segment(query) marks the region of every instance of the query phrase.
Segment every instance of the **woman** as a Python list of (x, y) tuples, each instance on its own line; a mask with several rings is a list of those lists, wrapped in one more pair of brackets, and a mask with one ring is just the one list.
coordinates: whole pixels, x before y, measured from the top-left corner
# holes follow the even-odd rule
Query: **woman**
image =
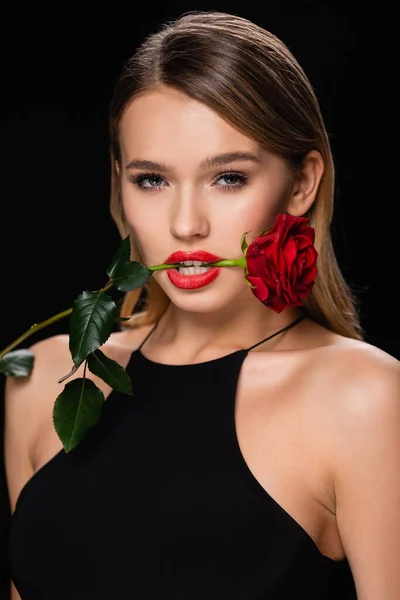
[[(65, 453), (51, 421), (54, 399), (60, 392), (59, 375), (71, 370), (67, 336), (53, 336), (32, 345), (36, 365), (27, 381), (8, 378), (6, 390), (6, 469), (12, 509), (10, 557), (14, 598), (71, 599), (109, 598), (232, 600), (358, 598), (362, 600), (393, 600), (400, 596), (399, 443), (399, 363), (395, 358), (364, 342), (353, 296), (337, 266), (329, 231), (333, 211), (334, 169), (328, 138), (313, 89), (299, 64), (281, 40), (246, 19), (217, 12), (193, 12), (167, 24), (145, 40), (126, 65), (116, 85), (110, 112), (111, 168), (111, 212), (122, 237), (130, 235), (132, 259), (147, 265), (195, 260), (205, 264), (240, 256), (240, 238), (245, 231), (249, 243), (283, 214), (310, 219), (318, 255), (318, 276), (303, 304), (273, 311), (244, 285), (242, 269), (218, 268), (214, 279), (180, 267), (156, 271), (143, 288), (126, 293), (120, 314), (132, 317), (104, 344), (104, 352), (125, 367), (132, 380), (134, 399), (117, 393), (94, 375), (90, 375), (107, 397), (100, 422), (74, 452)], [(137, 310), (142, 291), (146, 296), (145, 311)]]

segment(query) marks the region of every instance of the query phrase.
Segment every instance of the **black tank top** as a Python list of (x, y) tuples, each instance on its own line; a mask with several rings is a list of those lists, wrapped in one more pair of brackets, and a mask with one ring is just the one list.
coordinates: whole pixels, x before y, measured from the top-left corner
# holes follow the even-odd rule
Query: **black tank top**
[(216, 359), (197, 364), (171, 365), (154, 362), (142, 355), (141, 348), (157, 324), (132, 354), (126, 369), (132, 380), (133, 398), (112, 390), (105, 403), (98, 423), (69, 454), (61, 450), (34, 474), (21, 491), (11, 521), (8, 553), (11, 576), (23, 600), (338, 600), (357, 599), (348, 560), (336, 561), (324, 556), (306, 531), (264, 489), (247, 466), (237, 441), (234, 417), (236, 388), (242, 364), (250, 350), (298, 323), (301, 317), (283, 329), (247, 349), (241, 349)]

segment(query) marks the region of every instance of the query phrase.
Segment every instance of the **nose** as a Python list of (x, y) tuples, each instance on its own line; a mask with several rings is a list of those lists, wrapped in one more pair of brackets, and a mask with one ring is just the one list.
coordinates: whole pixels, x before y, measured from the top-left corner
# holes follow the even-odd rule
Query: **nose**
[(171, 208), (170, 221), (170, 233), (175, 237), (181, 239), (188, 240), (193, 237), (199, 236), (204, 237), (209, 234), (210, 224), (206, 214), (206, 200), (198, 195), (186, 192), (178, 194), (175, 198)]

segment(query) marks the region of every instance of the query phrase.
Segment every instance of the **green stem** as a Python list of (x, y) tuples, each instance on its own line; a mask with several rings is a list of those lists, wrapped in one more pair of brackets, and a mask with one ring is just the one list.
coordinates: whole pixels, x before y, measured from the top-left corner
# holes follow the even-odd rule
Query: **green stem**
[[(241, 258), (232, 260), (228, 259), (224, 259), (213, 263), (204, 263), (204, 266), (233, 266), (246, 267), (246, 261), (245, 256), (241, 257)], [(165, 269), (176, 268), (179, 266), (185, 266), (184, 263), (178, 263), (174, 264), (164, 264), (149, 266), (147, 268), (154, 271), (157, 270), (161, 270)]]
[(215, 266), (236, 266), (243, 267), (243, 269), (246, 265), (246, 260), (245, 256), (244, 256), (239, 259), (230, 260), (228, 259), (224, 259), (217, 262), (211, 264)]
[[(0, 360), (4, 355), (12, 350), (22, 342), (36, 332), (45, 327), (52, 324), (57, 321), (68, 316), (72, 313), (72, 307), (55, 315), (37, 324), (32, 325), (30, 328), (0, 352)], [(101, 294), (109, 289), (113, 286), (113, 281), (109, 280), (103, 287), (100, 291)]]
[(73, 308), (69, 308), (40, 323), (32, 325), (29, 329), (10, 344), (6, 348), (0, 352), (0, 360), (4, 355), (12, 350), (22, 342), (34, 333), (47, 326), (71, 314)]

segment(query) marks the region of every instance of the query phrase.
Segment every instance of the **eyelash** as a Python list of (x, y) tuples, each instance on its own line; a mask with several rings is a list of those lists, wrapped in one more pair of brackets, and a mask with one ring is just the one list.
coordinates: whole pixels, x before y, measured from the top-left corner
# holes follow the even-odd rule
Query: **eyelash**
[[(247, 182), (249, 175), (241, 171), (228, 171), (217, 174), (213, 181), (216, 181), (225, 177), (232, 176), (238, 179), (240, 183), (232, 184), (228, 184), (220, 186), (224, 191), (235, 191), (242, 188)], [(149, 173), (136, 174), (136, 176), (129, 176), (128, 178), (130, 182), (137, 186), (140, 191), (152, 193), (161, 190), (163, 186), (152, 186), (148, 187), (142, 186), (143, 182), (153, 177), (163, 179), (158, 173)]]

